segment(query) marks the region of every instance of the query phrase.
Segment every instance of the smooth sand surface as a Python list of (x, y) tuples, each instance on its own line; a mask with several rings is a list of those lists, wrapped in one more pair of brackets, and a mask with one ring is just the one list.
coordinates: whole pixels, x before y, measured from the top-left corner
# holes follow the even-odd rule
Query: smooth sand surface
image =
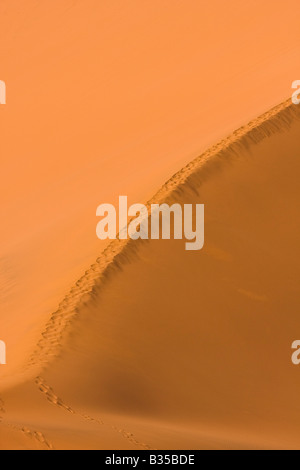
[[(29, 364), (29, 373), (43, 367), (43, 371), (32, 380), (2, 393), (2, 427), (8, 427), (10, 433), (5, 437), (17, 447), (67, 448), (145, 449), (180, 448), (299, 448), (300, 412), (298, 401), (299, 375), (290, 360), (290, 347), (299, 327), (299, 203), (300, 151), (299, 147), (300, 109), (286, 102), (241, 129), (194, 161), (173, 177), (150, 202), (183, 202), (204, 203), (206, 207), (206, 245), (201, 252), (186, 252), (183, 241), (114, 241), (68, 294), (48, 323)], [(19, 429), (28, 438), (26, 442), (15, 433)]]
[[(291, 84), (297, 77), (300, 40), (296, 1), (209, 1), (137, 0), (101, 2), (94, 0), (2, 1), (0, 5), (0, 79), (7, 83), (7, 104), (0, 107), (1, 196), (0, 271), (0, 337), (7, 345), (7, 366), (0, 366), (0, 448), (231, 448), (298, 447), (297, 369), (290, 364), (290, 344), (298, 335), (299, 215), (299, 109), (287, 102), (273, 109), (291, 94)], [(130, 203), (148, 201), (155, 192), (154, 201), (200, 202), (206, 204), (206, 248), (198, 253), (187, 253), (182, 242), (102, 243), (95, 236), (97, 206), (104, 202), (116, 203), (120, 194), (128, 195)]]
[(128, 195), (130, 202), (146, 201), (177, 171), (211, 145), (290, 96), (292, 83), (298, 76), (300, 33), (296, 12), (298, 8), (298, 0), (274, 2), (270, 0), (230, 1), (167, 0), (141, 1), (55, 0), (27, 1), (1, 0), (0, 5), (0, 79), (7, 83), (7, 105), (0, 108), (1, 154), (0, 217), (2, 222), (0, 237), (1, 338), (6, 340), (10, 357), (5, 371), (0, 371), (10, 383), (20, 381), (19, 372), (27, 361), (45, 323), (65, 294), (104, 248), (95, 235), (96, 207), (103, 202), (116, 203), (120, 194)]

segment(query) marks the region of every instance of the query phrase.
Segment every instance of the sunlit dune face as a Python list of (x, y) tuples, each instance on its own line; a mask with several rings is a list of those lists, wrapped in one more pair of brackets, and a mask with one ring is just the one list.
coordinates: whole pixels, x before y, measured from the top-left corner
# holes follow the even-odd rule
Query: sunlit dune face
[[(210, 144), (289, 95), (292, 81), (297, 78), (297, 57), (300, 37), (296, 14), (297, 2), (241, 1), (185, 2), (156, 1), (149, 3), (135, 1), (124, 2), (73, 1), (35, 2), (30, 0), (23, 5), (4, 0), (0, 5), (1, 78), (6, 84), (7, 104), (1, 107), (1, 196), (0, 216), (2, 221), (0, 257), (7, 260), (9, 271), (6, 289), (10, 286), (11, 275), (16, 283), (2, 305), (3, 333), (10, 345), (11, 357), (7, 370), (18, 368), (30, 353), (32, 342), (36, 342), (40, 329), (65, 293), (105, 247), (95, 238), (95, 209), (102, 202), (116, 203), (119, 194), (127, 194), (131, 202), (143, 202), (176, 171)], [(7, 317), (18, 327), (13, 331)]]
[[(297, 0), (202, 1), (146, 0), (70, 0), (34, 1), (1, 0), (0, 5), (0, 152), (1, 156), (0, 307), (0, 446), (4, 448), (140, 448), (160, 448), (221, 447), (229, 441), (231, 447), (287, 447), (296, 445), (298, 380), (290, 360), (292, 341), (297, 339), (298, 317), (298, 212), (299, 151), (298, 94), (300, 33)], [(117, 207), (120, 194), (128, 197), (128, 205), (151, 201), (158, 190), (160, 202), (205, 205), (205, 245), (198, 253), (187, 253), (180, 240), (148, 240), (141, 244), (123, 240), (108, 249), (109, 242), (96, 237), (96, 208), (107, 202)], [(292, 93), (294, 106), (274, 120), (274, 106), (284, 102), (282, 110), (291, 105)], [(256, 117), (269, 110), (264, 127), (262, 134)], [(211, 164), (203, 168), (195, 158), (202, 154)]]

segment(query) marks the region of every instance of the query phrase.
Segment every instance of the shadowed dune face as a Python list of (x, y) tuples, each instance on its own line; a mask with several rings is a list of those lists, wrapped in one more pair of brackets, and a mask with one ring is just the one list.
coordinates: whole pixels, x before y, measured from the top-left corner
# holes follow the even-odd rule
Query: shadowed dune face
[(184, 240), (114, 241), (70, 292), (50, 319), (33, 356), (31, 373), (43, 368), (42, 376), (2, 393), (0, 420), (9, 430), (9, 445), (43, 448), (122, 448), (126, 449), (179, 448), (298, 448), (299, 421), (298, 393), (300, 382), (298, 371), (291, 363), (291, 345), (299, 329), (299, 204), (300, 150), (299, 146), (300, 108), (283, 103), (214, 147), (176, 174), (151, 200), (173, 202), (205, 204), (205, 248), (197, 253), (184, 250)]
[(262, 446), (272, 438), (281, 438), (287, 443), (299, 429), (298, 395), (300, 378), (296, 368), (291, 363), (291, 343), (298, 335), (300, 327), (299, 316), (299, 202), (300, 152), (299, 141), (300, 123), (296, 120), (290, 128), (240, 152), (238, 157), (231, 156), (213, 164), (207, 171), (206, 181), (201, 184), (198, 197), (186, 193), (176, 198), (183, 202), (204, 203), (206, 210), (205, 232), (206, 242), (203, 251), (190, 253), (184, 250), (183, 241), (155, 241), (139, 242), (137, 257), (129, 248), (126, 261), (109, 276), (105, 283), (96, 284), (92, 295), (78, 311), (59, 357), (46, 373), (46, 380), (73, 406), (154, 420), (189, 424), (193, 427), (216, 426), (257, 434), (257, 442)]

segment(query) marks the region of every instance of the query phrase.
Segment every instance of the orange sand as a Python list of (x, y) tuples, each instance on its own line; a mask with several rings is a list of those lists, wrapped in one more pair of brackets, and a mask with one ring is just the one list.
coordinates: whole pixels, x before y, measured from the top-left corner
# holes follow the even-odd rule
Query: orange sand
[[(298, 76), (297, 60), (300, 41), (296, 1), (249, 1), (211, 2), (162, 0), (150, 2), (116, 0), (108, 2), (55, 0), (48, 2), (5, 0), (0, 4), (1, 78), (7, 85), (7, 105), (0, 107), (1, 141), (1, 191), (0, 280), (1, 292), (0, 339), (7, 343), (7, 366), (0, 366), (0, 448), (103, 448), (107, 449), (188, 448), (297, 448), (300, 418), (298, 400), (299, 373), (290, 360), (290, 344), (298, 337), (299, 287), (299, 125), (300, 108), (287, 102), (272, 110), (291, 93), (291, 84)], [(186, 252), (181, 241), (115, 242), (103, 253), (105, 245), (95, 238), (96, 208), (102, 202), (116, 203), (119, 194), (128, 194), (130, 202), (146, 201), (162, 186), (154, 201), (200, 202), (206, 205), (206, 244), (202, 252)], [(232, 134), (234, 130), (269, 109), (273, 111)], [(231, 136), (215, 147), (210, 146), (227, 135)], [(185, 168), (164, 185), (179, 168)], [(210, 147), (200, 159), (192, 159)]]

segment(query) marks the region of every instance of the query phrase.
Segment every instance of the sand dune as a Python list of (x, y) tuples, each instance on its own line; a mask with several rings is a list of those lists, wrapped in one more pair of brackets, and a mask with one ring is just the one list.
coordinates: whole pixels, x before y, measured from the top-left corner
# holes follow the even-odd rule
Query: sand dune
[(299, 448), (300, 412), (298, 401), (299, 373), (291, 361), (291, 343), (299, 334), (299, 205), (300, 149), (299, 145), (300, 109), (289, 100), (241, 128), (194, 160), (173, 176), (148, 203), (160, 202), (201, 203), (206, 205), (206, 246), (201, 252), (186, 252), (179, 240), (113, 241), (66, 296), (49, 320), (31, 357), (23, 382), (13, 388), (2, 383), (0, 421), (1, 447), (57, 449), (66, 448), (142, 449), (185, 448)]
[[(47, 0), (0, 1), (0, 80), (6, 81), (7, 103), (0, 106), (1, 139), (0, 234), (0, 338), (7, 346), (7, 365), (0, 365), (0, 447), (44, 449), (83, 448), (130, 449), (167, 448), (298, 448), (297, 368), (291, 365), (291, 342), (298, 337), (299, 231), (299, 106), (292, 106), (289, 100), (275, 107), (292, 93), (291, 83), (298, 78), (300, 34), (296, 0), (261, 1), (137, 0)], [(95, 235), (95, 209), (102, 202), (116, 203), (120, 194), (128, 195), (128, 202), (198, 202), (206, 204), (206, 248), (198, 253), (187, 253), (180, 242), (100, 242)]]
[(7, 104), (0, 107), (1, 141), (0, 230), (0, 339), (5, 340), (9, 356), (6, 368), (0, 368), (0, 388), (24, 381), (23, 367), (29, 362), (33, 347), (38, 342), (41, 330), (66, 293), (105, 248), (95, 236), (95, 208), (102, 202), (115, 203), (121, 194), (127, 195), (130, 202), (146, 201), (179, 169), (237, 128), (284, 100), (292, 93), (291, 84), (298, 76), (300, 33), (296, 12), (298, 8), (297, 0), (259, 1), (223, 0), (143, 0), (51, 0), (0, 0), (0, 46), (1, 79), (7, 84)]

